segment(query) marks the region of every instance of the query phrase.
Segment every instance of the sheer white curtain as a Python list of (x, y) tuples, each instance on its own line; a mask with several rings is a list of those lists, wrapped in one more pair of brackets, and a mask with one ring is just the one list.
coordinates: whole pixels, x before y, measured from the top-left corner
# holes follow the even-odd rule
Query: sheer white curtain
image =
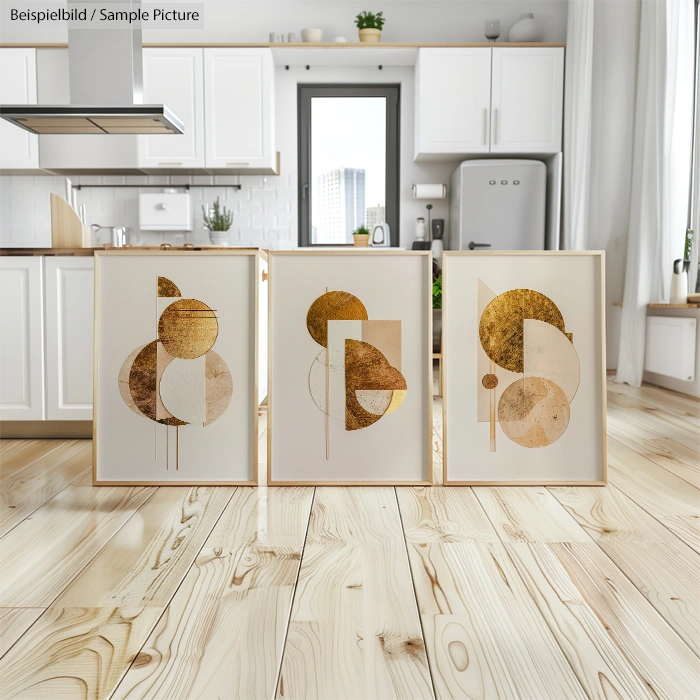
[(564, 155), (562, 248), (568, 250), (583, 250), (587, 248), (588, 235), (591, 152), (593, 62), (594, 38), (594, 0), (571, 0), (568, 5), (566, 65), (566, 91), (564, 115)]
[(638, 386), (642, 382), (645, 345), (646, 308), (650, 301), (663, 301), (668, 298), (672, 260), (680, 256), (687, 213), (691, 138), (693, 46), (694, 16), (691, 0), (641, 0), (641, 4), (633, 158), (632, 190), (619, 354), (616, 381)]

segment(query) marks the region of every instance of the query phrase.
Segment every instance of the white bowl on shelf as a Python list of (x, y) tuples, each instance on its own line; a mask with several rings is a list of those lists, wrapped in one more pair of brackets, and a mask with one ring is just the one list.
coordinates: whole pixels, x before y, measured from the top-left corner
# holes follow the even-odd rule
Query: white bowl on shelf
[(323, 36), (323, 30), (318, 28), (306, 28), (301, 30), (301, 37), (303, 42), (310, 43), (318, 43), (322, 42)]

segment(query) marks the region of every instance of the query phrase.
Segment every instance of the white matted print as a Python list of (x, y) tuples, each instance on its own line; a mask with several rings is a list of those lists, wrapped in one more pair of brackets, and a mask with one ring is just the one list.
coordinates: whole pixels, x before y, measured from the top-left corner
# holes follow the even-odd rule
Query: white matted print
[(431, 344), (431, 258), (429, 252), (385, 251), (298, 251), (270, 253), (270, 376), (268, 442), (268, 482), (274, 484), (327, 484), (428, 483), (431, 479), (431, 421), (432, 417)]
[(206, 484), (255, 483), (257, 470), (256, 321), (257, 285), (260, 257), (256, 251), (186, 251), (182, 252), (109, 251), (96, 253), (94, 452), (94, 483), (99, 484)]
[(445, 252), (443, 259), (444, 458), (446, 483), (541, 484), (604, 484), (606, 479), (604, 285), (604, 253), (597, 252)]

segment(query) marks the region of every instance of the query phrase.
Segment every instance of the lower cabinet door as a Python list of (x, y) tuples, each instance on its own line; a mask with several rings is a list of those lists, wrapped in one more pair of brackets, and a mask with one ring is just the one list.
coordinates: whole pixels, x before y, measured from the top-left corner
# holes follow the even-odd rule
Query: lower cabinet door
[(0, 260), (0, 420), (44, 420), (44, 378), (43, 295), (42, 256), (3, 256)]
[(94, 315), (94, 259), (90, 257), (68, 257), (59, 256), (45, 258), (46, 340), (47, 410), (45, 417), (49, 420), (92, 420), (93, 410), (93, 337)]

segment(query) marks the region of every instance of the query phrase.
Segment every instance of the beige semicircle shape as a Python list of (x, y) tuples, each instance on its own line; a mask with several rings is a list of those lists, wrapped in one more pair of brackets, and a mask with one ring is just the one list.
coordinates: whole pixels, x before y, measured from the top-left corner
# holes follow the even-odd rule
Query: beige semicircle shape
[(559, 329), (547, 322), (531, 319), (524, 319), (524, 374), (528, 377), (541, 377), (555, 383), (563, 392), (570, 404), (578, 390), (580, 379), (580, 364), (578, 355), (572, 342)]
[[(309, 392), (316, 406), (324, 413), (326, 413), (326, 391), (327, 387), (326, 364), (326, 350), (322, 350), (313, 361), (310, 369), (308, 378)], [(343, 404), (340, 407), (340, 413), (336, 411), (336, 405), (329, 401), (328, 404), (328, 413), (329, 417), (341, 421), (345, 421), (344, 408)], [(330, 362), (328, 369), (330, 375), (340, 372), (343, 369)]]
[(391, 404), (393, 392), (392, 390), (356, 390), (355, 394), (359, 404), (367, 411), (372, 414), (381, 416), (386, 413)]
[(233, 381), (231, 373), (225, 361), (214, 350), (209, 350), (205, 355), (205, 404), (206, 414), (204, 424), (206, 426), (214, 422), (223, 414), (230, 404), (233, 392)]
[(166, 410), (173, 416), (187, 423), (196, 424), (204, 424), (206, 417), (205, 392), (205, 355), (192, 359), (183, 359), (175, 357), (165, 368), (161, 377), (159, 387), (160, 397)]

